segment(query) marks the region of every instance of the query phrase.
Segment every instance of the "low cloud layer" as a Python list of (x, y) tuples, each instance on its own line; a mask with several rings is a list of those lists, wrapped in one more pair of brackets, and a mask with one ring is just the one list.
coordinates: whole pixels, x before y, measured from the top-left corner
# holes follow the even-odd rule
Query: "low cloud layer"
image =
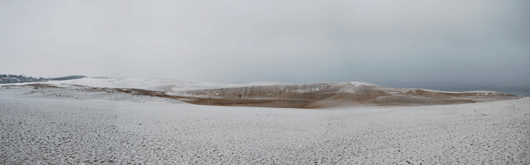
[(361, 81), (374, 82), (444, 81), (455, 82), (481, 82), (515, 84), (528, 84), (530, 77), (530, 4), (526, 1), (486, 1), (482, 0), (460, 1), (396, 1), (386, 0), (374, 2), (342, 1), (218, 1), (206, 2), (182, 1), (14, 1), (0, 1), (0, 73), (8, 73), (48, 77), (81, 74), (89, 76), (140, 77), (166, 78), (193, 81), (242, 82), (268, 81), (303, 82)]

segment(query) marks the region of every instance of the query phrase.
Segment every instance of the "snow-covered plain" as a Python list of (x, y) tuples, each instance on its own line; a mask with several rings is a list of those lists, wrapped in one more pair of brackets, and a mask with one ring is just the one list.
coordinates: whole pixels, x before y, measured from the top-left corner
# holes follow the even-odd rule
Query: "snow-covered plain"
[(241, 107), (201, 106), (145, 96), (134, 96), (121, 93), (106, 93), (67, 89), (41, 89), (22, 88), (18, 89), (0, 89), (0, 164), (123, 164), (127, 163), (168, 164), (439, 164), (530, 164), (530, 98), (526, 97), (514, 100), (466, 104), (426, 106), (347, 107), (311, 110), (305, 109)]
[[(167, 79), (143, 78), (117, 78), (115, 79), (111, 78), (107, 79), (91, 78), (83, 78), (81, 79), (68, 80), (60, 81), (52, 81), (44, 82), (46, 84), (50, 84), (55, 86), (64, 87), (69, 87), (73, 84), (93, 87), (116, 88), (129, 88), (142, 89), (156, 91), (166, 91), (177, 92), (189, 90), (206, 89), (227, 88), (251, 86), (262, 86), (285, 85), (295, 84), (294, 83), (276, 82), (258, 82), (243, 84), (232, 84), (216, 82), (191, 82)], [(0, 87), (4, 85), (14, 85), (35, 84), (39, 84), (44, 83), (42, 82), (33, 82), (31, 83), (0, 84)]]

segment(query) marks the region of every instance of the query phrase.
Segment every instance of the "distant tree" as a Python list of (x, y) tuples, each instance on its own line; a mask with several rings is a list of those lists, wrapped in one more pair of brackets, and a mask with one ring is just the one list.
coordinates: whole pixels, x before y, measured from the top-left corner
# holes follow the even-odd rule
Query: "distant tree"
[(49, 79), (51, 80), (66, 80), (77, 79), (86, 78), (86, 76), (80, 75), (75, 75), (71, 76), (69, 76), (54, 78)]
[(0, 74), (0, 84), (10, 83), (29, 82), (39, 82), (53, 80), (66, 80), (75, 79), (86, 78), (86, 76), (78, 75), (69, 76), (54, 78), (45, 78), (41, 77), (37, 78), (31, 77), (32, 76), (27, 77), (23, 75), (17, 75), (7, 74), (9, 75), (4, 74)]

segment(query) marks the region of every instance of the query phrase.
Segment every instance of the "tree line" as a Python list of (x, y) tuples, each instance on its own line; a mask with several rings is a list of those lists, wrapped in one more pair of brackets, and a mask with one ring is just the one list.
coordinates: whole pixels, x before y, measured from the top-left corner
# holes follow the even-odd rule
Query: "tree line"
[(23, 75), (2, 74), (1, 74), (0, 75), (0, 84), (14, 83), (33, 82), (38, 82), (55, 81), (66, 80), (77, 79), (86, 78), (86, 76), (80, 75), (76, 75), (60, 77), (52, 78), (48, 78), (38, 77), (40, 78), (32, 77), (27, 77)]

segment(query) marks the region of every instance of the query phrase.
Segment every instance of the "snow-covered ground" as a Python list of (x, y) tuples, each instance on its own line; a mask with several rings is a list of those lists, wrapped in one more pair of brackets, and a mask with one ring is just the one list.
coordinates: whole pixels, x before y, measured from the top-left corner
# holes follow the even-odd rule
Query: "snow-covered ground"
[(309, 83), (261, 82), (242, 84), (233, 84), (210, 82), (189, 82), (174, 80), (146, 78), (128, 78), (110, 79), (84, 78), (79, 79), (60, 81), (39, 82), (8, 84), (0, 84), (0, 88), (16, 88), (22, 86), (43, 84), (50, 86), (69, 89), (82, 90), (86, 90), (92, 88), (97, 88), (107, 90), (121, 89), (122, 90), (139, 89), (171, 96), (202, 98), (227, 99), (258, 99), (295, 100), (309, 102), (303, 107), (316, 107), (325, 108), (354, 104), (390, 105), (407, 104), (438, 104), (475, 102), (516, 99), (518, 96), (511, 95), (500, 92), (492, 91), (480, 91), (452, 92), (410, 88), (389, 88), (366, 82), (331, 82)]
[[(109, 79), (87, 78), (83, 78), (81, 79), (59, 81), (38, 82), (22, 83), (0, 84), (0, 87), (15, 85), (38, 84), (48, 84), (60, 87), (72, 87), (72, 85), (79, 85), (91, 87), (108, 88), (131, 88), (155, 91), (161, 91), (169, 93), (180, 94), (184, 91), (226, 88), (231, 88), (246, 87), (259, 86), (263, 87), (270, 86), (307, 86), (313, 84), (323, 84), (321, 83), (292, 83), (268, 81), (262, 82), (257, 82), (242, 84), (233, 84), (214, 82), (190, 82), (166, 79), (142, 78), (125, 78)], [(361, 86), (379, 86), (375, 84), (364, 82), (342, 82), (338, 83), (329, 83), (338, 86), (344, 86), (340, 91), (351, 92), (355, 92), (354, 88)], [(307, 90), (319, 90), (318, 89), (299, 89), (299, 92), (303, 92)]]
[(176, 92), (188, 90), (206, 89), (225, 88), (241, 87), (250, 86), (262, 86), (285, 85), (291, 85), (295, 83), (275, 82), (268, 81), (266, 82), (258, 82), (243, 84), (233, 84), (214, 82), (191, 82), (167, 79), (143, 78), (121, 78), (113, 79), (83, 78), (81, 79), (68, 80), (60, 81), (36, 82), (24, 83), (0, 84), (0, 86), (11, 85), (38, 84), (50, 84), (55, 86), (64, 87), (69, 87), (73, 84), (93, 87), (108, 88), (129, 88), (142, 89), (156, 91), (169, 91)]
[(22, 89), (0, 89), (0, 164), (107, 164), (130, 163), (176, 164), (377, 164), (530, 164), (530, 98), (470, 104), (404, 107), (346, 107), (316, 110), (277, 108), (203, 106), (137, 96), (127, 96), (117, 93), (66, 92), (61, 89), (47, 89), (39, 92), (27, 93), (34, 90)]

